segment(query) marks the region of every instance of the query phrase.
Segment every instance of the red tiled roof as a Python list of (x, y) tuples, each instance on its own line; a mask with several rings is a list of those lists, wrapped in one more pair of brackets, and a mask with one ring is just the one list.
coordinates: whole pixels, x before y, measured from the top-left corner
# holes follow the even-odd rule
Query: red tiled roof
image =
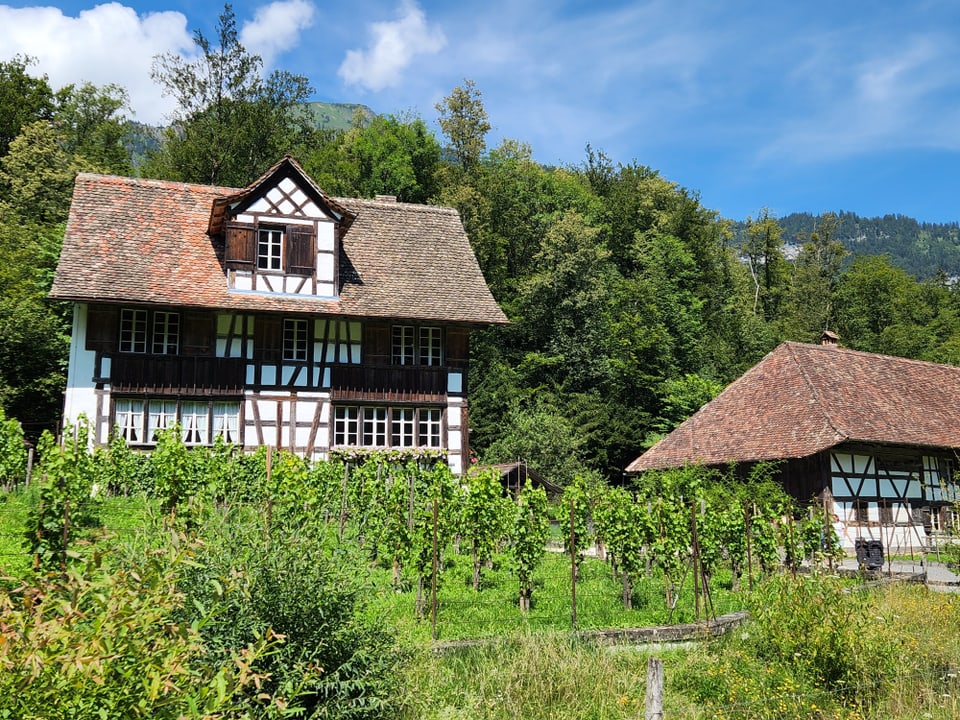
[(695, 464), (720, 465), (727, 463), (805, 457), (848, 440), (875, 443), (960, 449), (960, 368), (827, 346), (788, 342), (781, 345), (701, 409), (627, 467), (628, 472)]
[(489, 291), (455, 209), (393, 202), (329, 198), (355, 217), (342, 238), (340, 262), (341, 290), (338, 300), (228, 291), (223, 265), (223, 239), (206, 235), (214, 203), (244, 191), (232, 188), (88, 174), (77, 176), (64, 243), (51, 294), (53, 299), (199, 307), (251, 312), (270, 311), (293, 313), (314, 312), (355, 317), (376, 317), (475, 324), (505, 323), (506, 318)]

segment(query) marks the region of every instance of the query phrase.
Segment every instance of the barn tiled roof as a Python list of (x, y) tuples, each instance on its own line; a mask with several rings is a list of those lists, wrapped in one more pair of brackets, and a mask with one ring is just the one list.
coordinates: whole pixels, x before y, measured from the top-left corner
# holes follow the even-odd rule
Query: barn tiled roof
[(781, 345), (701, 409), (627, 467), (628, 472), (695, 464), (718, 465), (739, 462), (805, 457), (845, 441), (960, 449), (960, 368), (827, 346), (788, 342)]
[(77, 178), (64, 243), (50, 297), (65, 300), (189, 306), (240, 311), (316, 312), (355, 317), (375, 317), (474, 324), (506, 323), (506, 319), (488, 289), (455, 209), (393, 202), (329, 198), (353, 217), (343, 237), (340, 260), (341, 291), (338, 300), (229, 291), (223, 270), (223, 237), (206, 235), (215, 202), (245, 192), (241, 189), (80, 173)]

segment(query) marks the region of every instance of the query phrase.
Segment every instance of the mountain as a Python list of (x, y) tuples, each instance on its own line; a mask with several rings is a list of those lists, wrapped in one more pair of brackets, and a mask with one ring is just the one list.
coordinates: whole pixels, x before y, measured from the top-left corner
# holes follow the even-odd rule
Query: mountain
[[(311, 120), (316, 128), (337, 131), (346, 130), (352, 127), (355, 116), (359, 113), (367, 121), (376, 115), (370, 108), (362, 104), (346, 103), (306, 102), (298, 106)], [(129, 154), (134, 168), (139, 167), (151, 151), (159, 147), (164, 129), (163, 127), (151, 126), (130, 120), (127, 125), (128, 132), (124, 144)]]
[[(840, 222), (837, 238), (851, 254), (888, 255), (894, 264), (921, 280), (931, 278), (942, 272), (951, 277), (960, 277), (960, 226), (956, 223), (943, 224), (919, 222), (903, 215), (891, 214), (882, 217), (864, 218), (854, 213), (841, 211), (837, 215)], [(777, 220), (782, 228), (788, 257), (794, 254), (816, 228), (819, 216), (808, 213), (792, 213)], [(745, 223), (736, 223), (733, 228), (736, 242), (745, 228)]]

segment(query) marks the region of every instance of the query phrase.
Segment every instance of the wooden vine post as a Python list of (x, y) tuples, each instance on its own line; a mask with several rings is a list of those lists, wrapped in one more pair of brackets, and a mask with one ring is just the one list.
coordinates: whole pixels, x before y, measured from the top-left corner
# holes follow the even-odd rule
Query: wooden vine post
[(650, 657), (648, 663), (646, 681), (645, 706), (645, 720), (663, 720), (663, 699), (664, 677), (662, 661), (658, 658)]
[(432, 576), (431, 599), (431, 611), (432, 639), (435, 643), (437, 639), (437, 625), (438, 603), (437, 599), (438, 577), (438, 501), (434, 497), (432, 511)]
[(575, 632), (577, 624), (577, 603), (576, 596), (577, 574), (577, 561), (575, 523), (575, 498), (571, 497), (570, 506), (570, 540), (571, 570), (571, 618), (572, 628)]

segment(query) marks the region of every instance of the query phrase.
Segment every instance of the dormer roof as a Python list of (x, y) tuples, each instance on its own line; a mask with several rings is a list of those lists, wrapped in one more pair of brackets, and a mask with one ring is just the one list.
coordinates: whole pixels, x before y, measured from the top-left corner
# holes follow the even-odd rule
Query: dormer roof
[[(348, 226), (356, 216), (323, 192), (296, 161), (292, 156), (286, 155), (259, 178), (245, 188), (223, 197), (219, 197), (213, 201), (207, 233), (212, 236), (222, 234), (227, 217), (241, 213), (257, 200), (263, 198), (268, 190), (282, 185), (284, 180), (291, 180), (305, 197), (317, 204), (329, 216)], [(275, 207), (277, 214), (290, 216), (296, 215), (303, 203), (299, 197), (289, 198), (287, 207)]]
[[(53, 299), (92, 302), (163, 305), (251, 312), (320, 313), (359, 318), (371, 317), (484, 325), (506, 323), (506, 318), (489, 291), (456, 210), (450, 208), (374, 200), (334, 198), (323, 193), (292, 158), (285, 157), (253, 184), (242, 189), (82, 173), (77, 177), (63, 247), (51, 293)], [(295, 178), (300, 187), (339, 224), (339, 294), (336, 298), (230, 291), (225, 280), (223, 222), (285, 177)]]

